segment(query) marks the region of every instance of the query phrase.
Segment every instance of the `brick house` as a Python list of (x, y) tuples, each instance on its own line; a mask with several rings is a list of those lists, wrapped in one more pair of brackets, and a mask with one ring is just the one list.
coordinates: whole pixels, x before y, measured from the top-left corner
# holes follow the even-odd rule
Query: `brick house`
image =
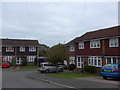
[(94, 66), (98, 68), (101, 67), (106, 64), (111, 63), (120, 63), (120, 33), (119, 29), (120, 31), (120, 26), (113, 26), (115, 27), (105, 28), (107, 29), (102, 29), (94, 31), (88, 32), (79, 37), (76, 38), (67, 43), (66, 45), (69, 57), (68, 58), (68, 65), (72, 63), (73, 64), (75, 64), (78, 69), (84, 68), (85, 65), (89, 65)]
[(38, 47), (39, 43), (38, 40), (30, 40), (16, 39), (0, 39), (2, 43), (2, 48), (1, 46), (0, 52), (0, 54), (1, 52), (0, 57), (3, 61), (6, 60), (11, 62), (14, 56), (16, 59), (16, 64), (19, 65), (21, 64), (21, 60), (24, 58), (26, 58), (28, 62), (29, 66), (30, 65), (32, 64), (33, 66), (34, 60), (38, 58)]

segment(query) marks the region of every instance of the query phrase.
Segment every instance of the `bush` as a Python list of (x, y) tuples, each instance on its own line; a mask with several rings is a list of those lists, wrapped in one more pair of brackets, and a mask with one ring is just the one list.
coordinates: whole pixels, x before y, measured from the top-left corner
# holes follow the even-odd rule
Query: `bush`
[(26, 66), (27, 64), (27, 59), (26, 58), (22, 58), (21, 64), (22, 66)]
[(16, 57), (13, 57), (11, 62), (10, 65), (12, 66), (16, 66)]
[(91, 66), (87, 65), (88, 66), (84, 66), (84, 70), (89, 73), (96, 73), (96, 67), (95, 66)]
[(34, 64), (36, 67), (38, 63), (37, 58), (35, 58), (34, 63)]
[(72, 71), (75, 70), (76, 66), (74, 64), (70, 64), (68, 68), (71, 72)]

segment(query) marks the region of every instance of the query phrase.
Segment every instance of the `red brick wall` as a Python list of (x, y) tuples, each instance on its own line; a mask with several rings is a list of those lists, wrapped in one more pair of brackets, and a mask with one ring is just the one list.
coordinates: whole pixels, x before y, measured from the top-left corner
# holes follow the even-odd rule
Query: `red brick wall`
[(96, 55), (101, 55), (102, 53), (102, 42), (100, 40), (101, 47), (99, 48), (90, 48), (90, 41), (86, 41), (88, 42), (84, 42), (84, 49), (78, 49), (78, 43), (77, 46), (77, 52), (76, 50), (78, 56), (79, 55), (93, 55), (91, 56)]
[[(37, 49), (36, 47), (36, 52), (29, 52), (29, 47), (26, 47), (24, 52), (20, 52), (19, 47), (17, 47), (16, 51), (16, 55), (37, 55)], [(3, 47), (2, 50), (2, 55), (8, 55), (6, 56), (11, 55), (15, 55), (15, 49), (14, 47), (14, 52), (6, 52), (6, 47)]]
[(106, 55), (111, 56), (120, 56), (120, 37), (119, 40), (119, 47), (109, 47), (109, 39), (105, 40), (105, 55), (108, 56)]
[(6, 52), (6, 47), (2, 47), (2, 55), (15, 55), (15, 49), (14, 47), (14, 52)]

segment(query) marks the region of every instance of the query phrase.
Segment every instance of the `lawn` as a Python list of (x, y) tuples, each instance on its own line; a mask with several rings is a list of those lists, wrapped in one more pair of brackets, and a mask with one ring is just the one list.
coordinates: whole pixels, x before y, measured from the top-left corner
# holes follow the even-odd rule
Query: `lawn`
[(49, 73), (48, 75), (56, 76), (60, 77), (71, 78), (75, 78), (86, 77), (97, 76), (99, 75), (93, 74), (89, 74), (83, 73), (79, 73), (67, 72), (63, 72), (61, 73)]
[(21, 66), (23, 67), (19, 67), (19, 69), (29, 69), (38, 68), (38, 66)]

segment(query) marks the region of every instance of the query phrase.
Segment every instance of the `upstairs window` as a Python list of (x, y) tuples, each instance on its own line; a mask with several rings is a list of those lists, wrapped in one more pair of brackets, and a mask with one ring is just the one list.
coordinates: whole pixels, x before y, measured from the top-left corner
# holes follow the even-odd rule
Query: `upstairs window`
[(70, 45), (70, 51), (75, 51), (74, 45)]
[(100, 48), (100, 40), (93, 40), (91, 41), (90, 42), (90, 48)]
[(109, 46), (112, 47), (118, 47), (119, 46), (118, 42), (118, 38), (111, 38), (113, 39), (109, 39)]
[(25, 47), (20, 47), (20, 51), (25, 51)]
[(14, 52), (14, 47), (6, 47), (6, 52)]
[(29, 51), (34, 51), (32, 52), (36, 51), (36, 47), (29, 47)]
[(79, 49), (84, 49), (84, 42), (79, 42)]

